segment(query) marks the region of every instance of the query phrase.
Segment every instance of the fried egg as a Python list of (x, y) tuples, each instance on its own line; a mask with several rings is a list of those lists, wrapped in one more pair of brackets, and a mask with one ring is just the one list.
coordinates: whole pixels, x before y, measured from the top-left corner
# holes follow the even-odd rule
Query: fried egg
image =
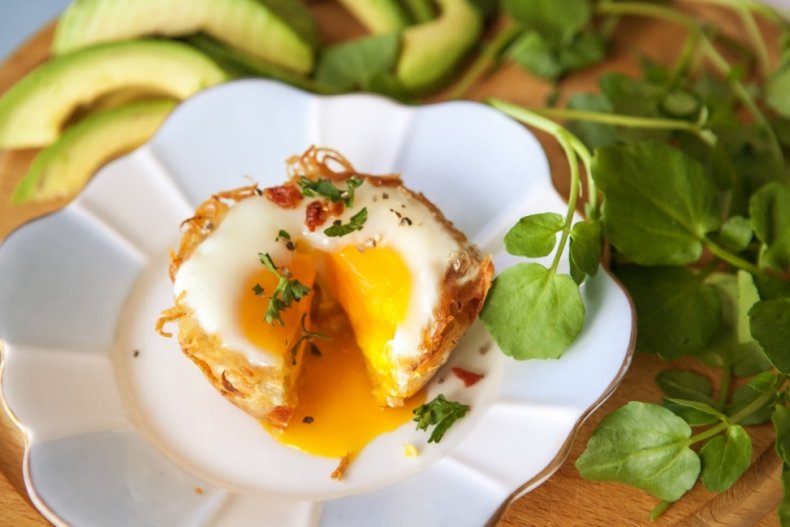
[[(309, 452), (334, 457), (352, 455), (378, 434), (395, 428), (410, 418), (412, 409), (424, 400), (420, 390), (442, 364), (481, 310), (493, 273), (492, 265), (425, 197), (406, 188), (397, 176), (371, 176), (356, 173), (348, 162), (333, 151), (313, 148), (289, 162), (291, 179), (283, 185), (262, 190), (254, 186), (218, 194), (202, 204), (184, 225), (184, 238), (170, 265), (177, 305), (164, 313), (158, 325), (178, 320), (180, 346), (224, 396), (250, 414), (263, 420), (278, 440)], [(279, 312), (282, 322), (266, 323), (265, 314), (283, 278), (303, 285), (307, 293)], [(331, 183), (334, 200), (309, 190), (310, 182)], [(261, 263), (264, 254), (275, 265), (277, 273)]]

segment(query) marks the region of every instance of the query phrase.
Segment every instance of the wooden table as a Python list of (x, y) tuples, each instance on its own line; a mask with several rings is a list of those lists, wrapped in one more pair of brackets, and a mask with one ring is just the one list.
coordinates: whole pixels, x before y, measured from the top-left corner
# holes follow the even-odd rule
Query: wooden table
[[(646, 517), (657, 501), (646, 494), (619, 484), (597, 483), (581, 480), (573, 464), (598, 422), (606, 415), (631, 400), (658, 401), (661, 395), (654, 382), (656, 373), (670, 366), (654, 357), (638, 354), (620, 389), (579, 429), (567, 460), (548, 482), (506, 507), (497, 524), (503, 526), (544, 526), (548, 527), (649, 525), (666, 526), (778, 526), (774, 510), (782, 495), (780, 481), (781, 464), (772, 447), (773, 434), (770, 425), (750, 428), (754, 444), (754, 464), (742, 479), (727, 492), (715, 495), (698, 485), (654, 524)], [(667, 63), (676, 55), (683, 41), (683, 30), (666, 24), (630, 19), (623, 22), (616, 38), (610, 61), (575, 75), (561, 83), (562, 100), (575, 91), (594, 91), (598, 74), (605, 70), (632, 73), (637, 69), (637, 49), (657, 61)], [(0, 413), (0, 525), (33, 526), (48, 524), (27, 499), (21, 468), (24, 440), (8, 416)], [(0, 240), (25, 221), (63, 206), (65, 202), (20, 207), (8, 205), (8, 196), (35, 152), (0, 152)], [(496, 96), (531, 106), (541, 106), (554, 88), (549, 84), (530, 77), (515, 67), (508, 67), (482, 82), (469, 94), (473, 100)], [(24, 73), (45, 59), (52, 29), (46, 27), (0, 65), (0, 94)], [(364, 35), (363, 29), (332, 3), (323, 1), (312, 4), (319, 18), (326, 41), (334, 42)], [(551, 161), (555, 185), (567, 196), (568, 184), (567, 168), (557, 145), (546, 137), (540, 137)], [(699, 14), (713, 19), (728, 32), (738, 36), (740, 31), (737, 21), (726, 13), (708, 9)], [(674, 366), (691, 367), (715, 379), (713, 372), (691, 361), (678, 361)]]

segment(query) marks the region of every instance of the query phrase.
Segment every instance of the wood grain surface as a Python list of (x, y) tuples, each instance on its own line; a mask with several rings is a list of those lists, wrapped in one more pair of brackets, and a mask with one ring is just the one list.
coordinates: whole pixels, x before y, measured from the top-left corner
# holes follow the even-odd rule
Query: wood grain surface
[[(780, 473), (781, 465), (772, 447), (773, 432), (770, 426), (750, 427), (754, 445), (754, 464), (747, 474), (727, 492), (716, 495), (708, 492), (699, 485), (654, 523), (646, 517), (657, 501), (644, 493), (618, 484), (598, 483), (581, 480), (573, 464), (595, 427), (604, 416), (631, 400), (658, 401), (661, 395), (654, 382), (656, 373), (673, 366), (694, 368), (716, 382), (715, 373), (687, 359), (670, 365), (650, 356), (637, 354), (630, 370), (614, 394), (578, 431), (567, 459), (552, 478), (536, 490), (508, 505), (497, 524), (510, 527), (627, 526), (778, 526), (774, 510), (781, 497)], [(684, 31), (673, 25), (626, 18), (621, 24), (608, 62), (576, 74), (561, 83), (561, 101), (575, 91), (594, 91), (598, 75), (603, 71), (636, 72), (640, 53), (660, 62), (668, 63), (677, 53), (683, 42)], [(22, 473), (24, 439), (8, 415), (0, 411), (0, 525), (19, 526), (48, 525), (27, 498)], [(36, 151), (0, 151), (0, 241), (24, 222), (63, 206), (65, 201), (33, 206), (10, 206), (7, 198)], [(481, 82), (471, 91), (470, 98), (480, 100), (492, 95), (530, 106), (542, 106), (555, 87), (529, 76), (515, 67), (507, 67)], [(52, 31), (50, 26), (34, 36), (0, 66), (0, 94), (26, 72), (46, 58)], [(362, 28), (332, 2), (320, 1), (311, 4), (320, 21), (325, 41), (336, 42), (364, 35)], [(566, 195), (568, 187), (567, 169), (558, 146), (545, 136), (539, 136), (549, 157), (556, 187)], [(741, 37), (741, 29), (736, 19), (727, 13), (712, 9), (698, 10), (699, 16), (711, 19), (734, 36)], [(441, 94), (431, 100), (442, 100)]]

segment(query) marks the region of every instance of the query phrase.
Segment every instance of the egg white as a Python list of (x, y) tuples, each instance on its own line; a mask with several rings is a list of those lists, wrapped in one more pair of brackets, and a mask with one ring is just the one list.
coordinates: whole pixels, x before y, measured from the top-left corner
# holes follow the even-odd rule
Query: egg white
[[(192, 310), (206, 333), (216, 335), (227, 349), (241, 353), (251, 364), (259, 366), (279, 366), (284, 358), (280, 353), (260, 348), (244, 336), (237, 314), (242, 292), (241, 282), (261, 268), (258, 253), (269, 253), (277, 266), (287, 266), (292, 254), (282, 242), (275, 241), (280, 229), (287, 231), (296, 242), (326, 252), (335, 252), (349, 245), (363, 248), (374, 239), (378, 247), (390, 247), (400, 254), (410, 272), (412, 282), (410, 299), (406, 314), (389, 343), (391, 356), (394, 360), (418, 357), (425, 329), (432, 330), (434, 311), (440, 302), (443, 279), (457, 252), (463, 248), (427, 206), (400, 187), (378, 187), (367, 181), (356, 190), (353, 207), (346, 209), (340, 217), (330, 217), (326, 224), (311, 232), (305, 224), (305, 209), (313, 198), (306, 198), (294, 209), (282, 208), (263, 196), (248, 198), (233, 205), (217, 229), (208, 236), (181, 266), (173, 282), (176, 297), (185, 292), (184, 303)], [(362, 229), (341, 237), (328, 237), (323, 232), (336, 218), (345, 223), (365, 206), (369, 217)]]

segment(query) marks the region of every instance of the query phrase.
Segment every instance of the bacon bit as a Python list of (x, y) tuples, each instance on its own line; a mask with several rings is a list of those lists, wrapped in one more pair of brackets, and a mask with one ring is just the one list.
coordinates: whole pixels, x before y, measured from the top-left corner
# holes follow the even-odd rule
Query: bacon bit
[(266, 188), (264, 192), (265, 196), (271, 201), (283, 208), (294, 208), (302, 201), (302, 195), (297, 185), (291, 183), (287, 183), (280, 186)]
[(329, 211), (331, 215), (338, 216), (342, 214), (345, 209), (345, 204), (341, 201), (336, 201), (338, 202), (330, 203), (329, 206), (331, 207), (330, 211)]
[(491, 341), (487, 342), (479, 348), (479, 352), (481, 355), (485, 355), (491, 348), (493, 344)]
[(465, 387), (469, 387), (475, 384), (482, 379), (484, 375), (476, 373), (471, 372), (465, 369), (458, 367), (453, 367), (452, 372), (464, 383)]
[(320, 201), (317, 200), (312, 202), (307, 206), (305, 224), (312, 233), (319, 227), (324, 224), (328, 216), (327, 212)]
[(204, 489), (201, 487), (195, 487), (195, 492), (197, 495), (201, 495), (204, 493)]
[(341, 458), (337, 467), (331, 474), (331, 478), (339, 481), (343, 479), (348, 468), (351, 460), (349, 453)]

